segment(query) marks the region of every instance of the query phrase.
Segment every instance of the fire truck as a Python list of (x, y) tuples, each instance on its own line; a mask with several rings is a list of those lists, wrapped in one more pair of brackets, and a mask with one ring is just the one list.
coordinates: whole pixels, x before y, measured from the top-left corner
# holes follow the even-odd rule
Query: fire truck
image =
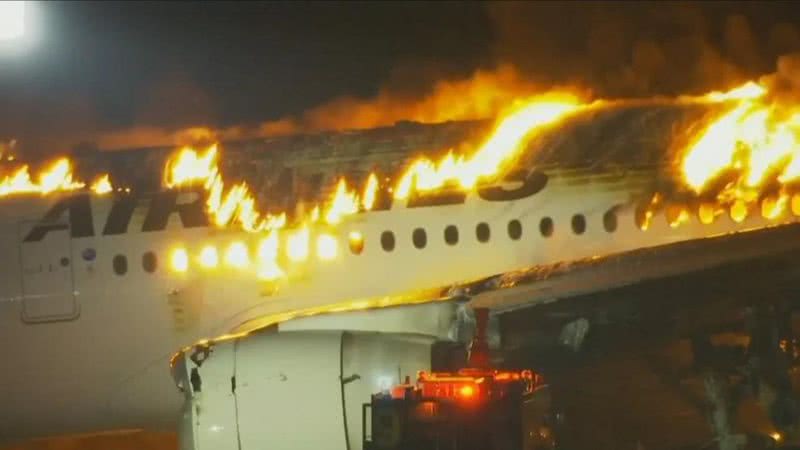
[(555, 426), (556, 417), (551, 410), (549, 390), (543, 378), (530, 370), (509, 371), (491, 368), (486, 334), (488, 310), (476, 309), (476, 332), (470, 348), (467, 367), (453, 372), (419, 372), (414, 382), (407, 378), (405, 382), (371, 396), (371, 401), (362, 405), (363, 450), (535, 450), (556, 448)]

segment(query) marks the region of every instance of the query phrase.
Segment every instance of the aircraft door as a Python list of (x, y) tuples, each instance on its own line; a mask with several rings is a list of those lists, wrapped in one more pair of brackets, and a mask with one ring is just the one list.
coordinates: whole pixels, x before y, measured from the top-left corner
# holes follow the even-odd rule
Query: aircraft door
[(64, 223), (47, 224), (49, 229), (40, 240), (24, 242), (24, 240), (35, 226), (41, 224), (36, 222), (21, 222), (19, 228), (20, 258), (22, 273), (22, 321), (31, 323), (70, 320), (78, 317), (79, 309), (74, 290), (70, 229), (68, 224)]

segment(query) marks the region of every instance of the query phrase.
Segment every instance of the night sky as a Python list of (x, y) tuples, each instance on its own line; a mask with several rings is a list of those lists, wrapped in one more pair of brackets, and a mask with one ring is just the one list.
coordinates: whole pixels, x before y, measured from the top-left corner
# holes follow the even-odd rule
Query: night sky
[(467, 79), (478, 69), (491, 71), (508, 64), (524, 78), (543, 86), (566, 83), (583, 85), (604, 96), (634, 96), (704, 90), (773, 71), (777, 57), (800, 50), (800, 11), (791, 2), (773, 3), (640, 4), (636, 3), (529, 3), (525, 4), (439, 3), (301, 3), (133, 3), (50, 3), (38, 4), (36, 39), (23, 49), (0, 44), (0, 139), (18, 138), (25, 149), (57, 151), (105, 133), (146, 126), (172, 130), (192, 126), (230, 127), (300, 116), (305, 111), (344, 96), (367, 100), (385, 91), (400, 99), (426, 95), (437, 81)]

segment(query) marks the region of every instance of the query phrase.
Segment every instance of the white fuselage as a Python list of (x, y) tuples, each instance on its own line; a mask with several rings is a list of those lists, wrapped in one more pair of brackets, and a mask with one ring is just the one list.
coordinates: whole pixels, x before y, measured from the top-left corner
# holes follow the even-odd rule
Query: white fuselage
[[(92, 233), (77, 231), (70, 215), (81, 213), (75, 208), (56, 217), (56, 222), (74, 226), (46, 232), (39, 241), (24, 242), (31, 230), (62, 196), (7, 198), (0, 205), (0, 247), (4, 259), (0, 279), (0, 337), (5, 346), (0, 387), (0, 437), (13, 438), (145, 427), (170, 428), (177, 422), (182, 399), (169, 373), (169, 358), (178, 350), (201, 339), (258, 328), (286, 313), (335, 311), (379, 305), (386, 296), (432, 289), (522, 268), (608, 254), (749, 229), (795, 219), (790, 214), (769, 223), (754, 212), (740, 224), (721, 214), (712, 225), (700, 224), (696, 210), (689, 212), (689, 220), (673, 229), (659, 212), (646, 232), (637, 227), (635, 207), (650, 200), (652, 177), (647, 173), (630, 172), (619, 176), (553, 172), (542, 189), (514, 200), (473, 193), (449, 205), (408, 207), (397, 202), (391, 209), (352, 215), (335, 227), (312, 225), (309, 260), (296, 263), (280, 258), (287, 277), (275, 282), (260, 281), (254, 270), (226, 268), (206, 270), (196, 265), (196, 256), (204, 244), (218, 245), (221, 255), (233, 240), (244, 240), (253, 255), (262, 236), (202, 226), (185, 227), (178, 212), (169, 213), (165, 228), (141, 231), (154, 202), (145, 197), (133, 211), (124, 233), (104, 234), (114, 199), (99, 196), (91, 200)], [(322, 262), (315, 256), (314, 237), (323, 229), (337, 237), (338, 251), (334, 259)], [(169, 269), (169, 256), (176, 245), (186, 248), (190, 257), (188, 272), (177, 273)], [(348, 235), (355, 230), (364, 237), (363, 252), (355, 255), (348, 247)], [(447, 244), (444, 230), (451, 225), (457, 229), (458, 242)], [(390, 252), (382, 247), (382, 233), (391, 232), (395, 244)], [(502, 187), (511, 193), (523, 184), (512, 183)], [(194, 194), (186, 193), (178, 202), (195, 201)], [(157, 265), (152, 273), (145, 270), (153, 256)], [(123, 273), (121, 259), (128, 265)]]

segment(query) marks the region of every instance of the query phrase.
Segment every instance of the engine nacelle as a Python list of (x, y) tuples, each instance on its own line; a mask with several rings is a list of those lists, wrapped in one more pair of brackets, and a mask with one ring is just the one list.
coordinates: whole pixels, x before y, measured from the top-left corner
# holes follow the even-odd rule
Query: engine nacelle
[(181, 450), (228, 450), (271, 449), (360, 450), (362, 446), (362, 404), (370, 402), (370, 395), (389, 388), (407, 377), (414, 378), (419, 370), (430, 370), (433, 336), (414, 334), (320, 330), (280, 331), (272, 330), (217, 343), (212, 346), (199, 346), (182, 354), (173, 367), (175, 379), (186, 395), (180, 432)]

